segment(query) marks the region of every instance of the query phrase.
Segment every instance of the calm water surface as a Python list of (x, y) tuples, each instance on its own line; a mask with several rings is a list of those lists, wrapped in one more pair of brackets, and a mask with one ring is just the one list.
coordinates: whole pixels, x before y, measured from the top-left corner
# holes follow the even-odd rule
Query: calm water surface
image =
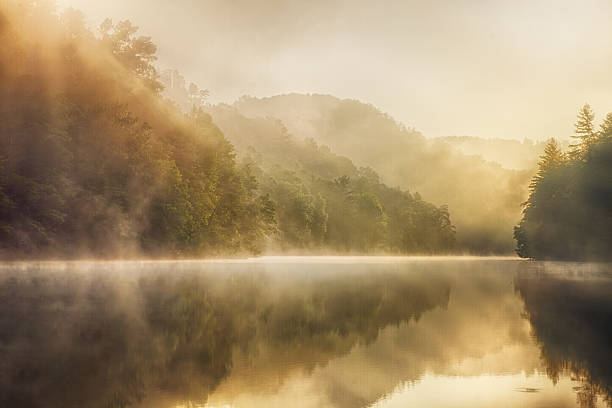
[(611, 265), (540, 263), (504, 259), (316, 258), (275, 258), (263, 260), (224, 262), (169, 262), (0, 264), (0, 407), (173, 407), (612, 407), (612, 269)]

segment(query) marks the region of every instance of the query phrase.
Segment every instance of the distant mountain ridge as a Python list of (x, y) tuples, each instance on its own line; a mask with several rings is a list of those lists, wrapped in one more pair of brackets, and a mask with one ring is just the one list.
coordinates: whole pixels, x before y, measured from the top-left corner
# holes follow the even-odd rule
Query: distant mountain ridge
[(530, 139), (523, 139), (522, 141), (514, 139), (492, 138), (486, 138), (471, 136), (445, 136), (431, 139), (432, 142), (441, 142), (449, 145), (458, 151), (466, 155), (470, 155), (479, 156), (485, 160), (498, 163), (504, 168), (517, 170), (532, 169), (536, 167), (540, 155), (544, 152), (545, 141), (534, 141)]

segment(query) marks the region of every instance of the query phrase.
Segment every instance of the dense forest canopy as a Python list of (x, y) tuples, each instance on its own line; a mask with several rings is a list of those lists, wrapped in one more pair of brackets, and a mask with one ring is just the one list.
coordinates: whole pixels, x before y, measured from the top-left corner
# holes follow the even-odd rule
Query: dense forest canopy
[(186, 113), (162, 96), (164, 78), (155, 69), (156, 47), (151, 38), (142, 37), (130, 22), (105, 20), (94, 33), (86, 27), (82, 13), (71, 9), (58, 13), (50, 1), (2, 2), (0, 11), (0, 160), (0, 248), (3, 256), (132, 256), (136, 255), (185, 256), (236, 253), (261, 253), (265, 249), (421, 253), (447, 252), (454, 247), (454, 231), (447, 208), (434, 206), (403, 190), (386, 187), (372, 169), (357, 169), (349, 159), (334, 154), (315, 143), (296, 141), (275, 121), (253, 121), (230, 111), (222, 127), (241, 150), (254, 147), (237, 162), (234, 149), (207, 113), (200, 109), (208, 93), (192, 84), (186, 93), (193, 108)]
[(64, 256), (110, 256), (144, 252), (161, 256), (223, 251), (257, 250), (270, 221), (262, 211), (264, 206), (247, 170), (236, 165), (232, 147), (205, 113), (197, 110), (186, 116), (159, 97), (161, 85), (154, 65), (156, 47), (148, 37), (137, 36), (137, 28), (127, 21), (115, 23), (107, 19), (95, 34), (86, 29), (82, 14), (70, 9), (59, 16), (49, 2), (2, 2), (0, 35), (3, 46), (0, 52), (0, 245), (7, 255), (13, 252), (58, 254)]
[(418, 193), (414, 194), (386, 186), (375, 171), (368, 167), (357, 168), (348, 158), (336, 155), (328, 147), (318, 145), (313, 139), (301, 140), (291, 135), (279, 120), (271, 118), (246, 118), (233, 106), (219, 105), (206, 108), (228, 138), (236, 147), (238, 154), (257, 177), (262, 192), (271, 198), (276, 205), (278, 228), (277, 245), (285, 249), (293, 247), (314, 250), (325, 248), (337, 251), (424, 253), (447, 252), (454, 249), (454, 229), (446, 206), (437, 207), (423, 200)]
[(549, 141), (540, 160), (538, 172), (531, 181), (529, 199), (524, 203), (523, 218), (514, 233), (517, 242), (517, 252), (521, 257), (539, 259), (596, 260), (612, 260), (612, 234), (612, 112), (607, 115), (598, 130), (594, 123), (594, 113), (587, 103), (580, 109), (575, 127), (574, 143), (570, 147), (569, 151), (564, 152), (554, 138)]

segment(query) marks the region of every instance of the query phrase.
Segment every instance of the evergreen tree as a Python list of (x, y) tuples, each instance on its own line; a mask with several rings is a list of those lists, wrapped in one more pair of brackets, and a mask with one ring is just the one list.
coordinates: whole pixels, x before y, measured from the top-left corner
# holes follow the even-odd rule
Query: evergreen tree
[(543, 154), (538, 163), (538, 171), (531, 181), (529, 188), (531, 193), (536, 189), (538, 184), (544, 177), (548, 171), (559, 166), (565, 162), (565, 155), (561, 149), (559, 143), (553, 138), (551, 138), (546, 145)]
[(598, 135), (600, 140), (608, 140), (612, 139), (612, 112), (608, 113), (600, 126), (600, 131)]
[(595, 132), (593, 126), (593, 115), (589, 106), (585, 105), (580, 111), (576, 125), (576, 138), (580, 138), (580, 144), (574, 145), (567, 159), (554, 139), (548, 143), (539, 163), (539, 168), (530, 185), (530, 195), (524, 206), (523, 217), (520, 223), (514, 230), (518, 255), (526, 258), (564, 260), (611, 260), (612, 230), (612, 139), (609, 135), (612, 128), (612, 114), (608, 114), (599, 132)]
[(576, 143), (571, 145), (570, 156), (574, 159), (583, 159), (585, 158), (590, 147), (594, 142), (596, 138), (596, 134), (594, 124), (594, 113), (590, 105), (587, 103), (578, 111), (577, 120), (575, 124), (575, 134), (571, 137), (577, 140)]

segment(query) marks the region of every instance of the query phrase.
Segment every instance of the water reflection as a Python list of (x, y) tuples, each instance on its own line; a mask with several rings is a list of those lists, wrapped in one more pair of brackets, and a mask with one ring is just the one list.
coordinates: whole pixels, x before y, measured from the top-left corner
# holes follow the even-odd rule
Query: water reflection
[(418, 318), (425, 311), (448, 303), (449, 289), (443, 280), (427, 279), (421, 274), (405, 275), (388, 269), (372, 275), (366, 268), (355, 265), (343, 265), (330, 274), (324, 270), (310, 271), (308, 267), (293, 266), (290, 275), (280, 265), (268, 273), (263, 267), (234, 267), (228, 266), (200, 268), (165, 266), (93, 266), (84, 271), (76, 265), (66, 271), (43, 268), (12, 273), (5, 271), (0, 287), (0, 349), (3, 355), (0, 382), (0, 405), (10, 407), (126, 407), (148, 400), (147, 406), (171, 400), (204, 403), (210, 393), (231, 370), (233, 352), (259, 359), (265, 348), (274, 350), (274, 360), (269, 361), (270, 369), (282, 375), (294, 365), (309, 369), (338, 355), (349, 352), (356, 343), (373, 343), (380, 328)]
[(573, 386), (577, 394), (577, 401), (581, 407), (595, 407), (599, 397), (612, 406), (612, 279), (607, 271), (593, 270), (578, 267), (572, 268), (556, 266), (535, 274), (521, 274), (516, 279), (516, 289), (525, 303), (526, 316), (532, 325), (534, 335), (539, 343), (547, 374), (554, 382), (558, 382), (560, 377), (570, 374), (573, 379), (577, 380), (581, 383)]
[(609, 275), (572, 269), (515, 261), (476, 260), (466, 261), (332, 262), (305, 263), (296, 260), (270, 263), (144, 263), (4, 265), (0, 269), (0, 407), (165, 407), (188, 406), (282, 407), (449, 406), (491, 406), (496, 401), (505, 401), (505, 406), (577, 406), (594, 406), (610, 395), (612, 280)]

